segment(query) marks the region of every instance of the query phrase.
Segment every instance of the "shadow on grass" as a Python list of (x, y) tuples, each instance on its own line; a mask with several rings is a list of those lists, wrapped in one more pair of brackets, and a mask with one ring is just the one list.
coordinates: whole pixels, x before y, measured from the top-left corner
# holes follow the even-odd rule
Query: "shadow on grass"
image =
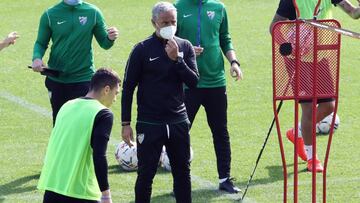
[[(120, 174), (135, 173), (136, 175), (136, 170), (134, 171), (127, 171), (121, 168), (120, 165), (116, 164), (112, 165), (111, 164), (108, 168), (108, 173), (111, 174)], [(171, 172), (167, 171), (164, 169), (160, 167), (159, 167), (156, 174), (164, 174), (169, 173)]]
[(22, 193), (36, 190), (36, 186), (26, 186), (24, 187), (23, 185), (33, 180), (38, 180), (40, 176), (40, 174), (36, 174), (34, 175), (27, 176), (11, 181), (11, 182), (0, 185), (0, 202), (2, 202), (5, 200), (5, 196), (9, 195), (14, 194)]
[[(282, 182), (283, 178), (283, 169), (282, 165), (276, 165), (272, 166), (267, 166), (266, 168), (268, 171), (269, 176), (265, 178), (256, 179), (256, 171), (253, 177), (251, 184), (250, 182), (250, 187), (253, 187), (257, 185), (264, 185), (273, 183), (281, 180)], [(304, 162), (299, 162), (298, 167), (298, 172), (301, 173), (305, 173), (307, 172), (306, 165), (305, 167), (302, 165), (307, 164)], [(287, 173), (288, 180), (289, 182), (289, 178), (291, 178), (294, 174), (293, 172), (289, 172), (289, 170), (293, 165), (294, 164), (290, 163), (288, 164), (287, 165), (287, 169), (288, 175)], [(245, 188), (248, 180), (241, 182), (236, 182), (236, 185), (240, 185), (241, 187)]]
[[(191, 194), (192, 196), (192, 201), (195, 202), (210, 202), (214, 199), (216, 199), (217, 203), (218, 201), (220, 202), (225, 200), (230, 201), (228, 200), (232, 200), (235, 202), (241, 197), (241, 193), (237, 194), (230, 194), (223, 192), (220, 191), (216, 189), (210, 188), (206, 188), (208, 189), (202, 189), (192, 190)], [(171, 203), (176, 202), (174, 197), (168, 193), (166, 194), (156, 195), (152, 195), (151, 200), (152, 203), (164, 203), (162, 202)], [(131, 203), (134, 203), (134, 201), (131, 201)]]

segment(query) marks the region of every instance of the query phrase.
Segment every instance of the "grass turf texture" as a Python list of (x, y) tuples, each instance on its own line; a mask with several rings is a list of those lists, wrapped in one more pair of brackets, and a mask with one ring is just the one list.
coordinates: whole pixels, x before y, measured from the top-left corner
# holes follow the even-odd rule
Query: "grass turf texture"
[[(31, 63), (33, 44), (35, 40), (40, 16), (45, 9), (59, 1), (18, 1), (0, 0), (1, 15), (0, 36), (4, 36), (12, 30), (18, 31), (21, 36), (15, 45), (1, 51), (0, 56), (0, 202), (41, 202), (42, 194), (36, 188), (51, 128), (50, 107), (43, 77), (25, 68)], [(268, 28), (278, 4), (278, 0), (262, 1), (223, 0), (227, 7), (230, 20), (230, 30), (244, 74), (244, 80), (239, 83), (228, 77), (228, 124), (231, 137), (232, 155), (232, 175), (237, 179), (236, 184), (244, 189), (273, 116), (272, 108), (271, 41)], [(360, 128), (357, 123), (360, 112), (358, 95), (360, 87), (359, 78), (360, 72), (358, 68), (360, 40), (343, 37), (342, 46), (339, 114), (341, 119), (340, 127), (334, 136), (328, 171), (328, 202), (360, 202), (360, 175), (359, 140), (355, 137)], [(102, 9), (108, 25), (119, 27), (120, 36), (114, 47), (110, 51), (101, 50), (94, 40), (95, 54), (96, 67), (107, 66), (114, 68), (122, 77), (127, 58), (134, 44), (150, 35), (153, 30), (150, 20), (152, 7), (156, 1), (150, 0), (131, 1), (127, 0), (88, 0)], [(241, 195), (227, 195), (216, 190), (218, 183), (215, 158), (211, 136), (203, 109), (200, 109), (191, 132), (191, 140), (194, 153), (194, 159), (191, 165), (193, 202), (232, 202)], [(244, 202), (281, 202), (283, 192), (282, 169), (278, 144), (276, 134), (274, 129), (264, 153)], [(120, 170), (114, 156), (115, 144), (120, 142), (120, 97), (112, 108), (115, 115), (113, 131), (108, 150), (109, 176), (113, 202), (133, 202), (136, 172), (129, 173)], [(169, 194), (172, 190), (172, 176), (160, 168), (153, 183), (152, 202), (176, 202)], [(311, 174), (304, 171), (306, 164), (300, 161), (299, 168), (299, 202), (307, 202), (311, 201)], [(281, 114), (282, 133), (293, 124), (293, 102), (285, 102)], [(344, 28), (360, 32), (359, 21), (352, 20), (336, 7), (334, 16), (341, 21)], [(292, 192), (292, 146), (288, 141), (284, 140), (289, 168), (289, 191)], [(323, 159), (327, 137), (318, 137), (319, 156)], [(321, 185), (318, 189), (318, 201), (321, 201)], [(288, 193), (289, 200), (292, 201), (292, 194)], [(41, 106), (45, 111), (36, 109)], [(227, 78), (229, 65), (226, 69)], [(135, 119), (135, 107), (133, 113)]]

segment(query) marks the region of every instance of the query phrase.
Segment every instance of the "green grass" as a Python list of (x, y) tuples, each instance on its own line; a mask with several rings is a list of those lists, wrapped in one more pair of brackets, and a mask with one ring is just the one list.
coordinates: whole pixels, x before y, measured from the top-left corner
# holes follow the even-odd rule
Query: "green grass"
[[(2, 9), (0, 31), (0, 37), (13, 30), (17, 30), (21, 36), (16, 45), (3, 50), (0, 55), (0, 202), (41, 202), (42, 194), (36, 188), (51, 128), (51, 117), (37, 113), (10, 100), (5, 95), (10, 94), (51, 111), (43, 77), (30, 71), (25, 67), (31, 62), (32, 48), (36, 37), (39, 18), (42, 12), (58, 1), (20, 1), (0, 0), (0, 8)], [(237, 179), (236, 184), (244, 189), (273, 116), (272, 106), (271, 41), (268, 29), (279, 0), (257, 1), (223, 0), (227, 6), (233, 41), (244, 72), (244, 80), (236, 83), (228, 77), (228, 119), (232, 150), (232, 175)], [(356, 136), (360, 129), (358, 122), (360, 97), (358, 97), (360, 88), (358, 62), (360, 58), (358, 53), (360, 41), (344, 37), (342, 43), (339, 112), (341, 120), (340, 128), (334, 136), (328, 171), (328, 202), (360, 202), (360, 174), (359, 141)], [(150, 22), (151, 7), (157, 1), (149, 0), (132, 1), (128, 0), (89, 0), (101, 8), (109, 25), (117, 26), (120, 31), (120, 37), (113, 48), (108, 51), (102, 50), (94, 41), (96, 66), (110, 66), (123, 75), (125, 64), (132, 46), (152, 33), (153, 28)], [(240, 195), (227, 195), (216, 190), (217, 182), (216, 162), (210, 132), (208, 128), (203, 108), (197, 116), (191, 132), (191, 138), (194, 154), (191, 170), (193, 177), (193, 202), (232, 202)], [(274, 129), (254, 177), (245, 202), (282, 202), (283, 182), (281, 161), (276, 133)], [(116, 145), (120, 140), (120, 99), (111, 107), (116, 117), (108, 152), (109, 168), (109, 179), (114, 202), (133, 202), (136, 172), (129, 173), (120, 170), (113, 154)], [(176, 202), (168, 195), (172, 189), (172, 179), (170, 174), (159, 168), (153, 184), (152, 202)], [(311, 175), (303, 170), (307, 167), (302, 161), (299, 165), (299, 202), (309, 202), (311, 198)], [(282, 133), (293, 124), (293, 102), (285, 102), (281, 115)], [(288, 200), (292, 201), (292, 145), (284, 139), (289, 175), (289, 189)], [(350, 19), (339, 9), (335, 9), (335, 16), (342, 21), (343, 27), (360, 32), (359, 22)], [(319, 156), (323, 158), (327, 136), (318, 137)], [(319, 183), (318, 200), (321, 203), (321, 187)]]

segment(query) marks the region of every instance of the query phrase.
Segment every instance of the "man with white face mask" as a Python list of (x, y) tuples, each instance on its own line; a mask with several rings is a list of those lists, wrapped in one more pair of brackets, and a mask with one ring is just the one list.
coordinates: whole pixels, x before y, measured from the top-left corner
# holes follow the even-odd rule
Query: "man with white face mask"
[(190, 162), (189, 164), (190, 152), (189, 122), (184, 102), (183, 84), (186, 84), (189, 88), (196, 87), (199, 78), (196, 64), (195, 53), (193, 48), (189, 41), (174, 36), (176, 31), (177, 15), (176, 9), (171, 3), (165, 2), (159, 2), (153, 8), (151, 21), (155, 29), (154, 34), (136, 45), (133, 49), (128, 60), (125, 72), (122, 95), (122, 139), (132, 147), (133, 133), (130, 123), (131, 117), (132, 101), (134, 90), (137, 86), (137, 99), (138, 111), (136, 127), (137, 152), (138, 160), (138, 174), (135, 189), (135, 202), (139, 202), (143, 203), (150, 202), (152, 186), (152, 182), (156, 172), (163, 145), (167, 146), (166, 147), (172, 171), (176, 201), (184, 203), (191, 202)]
[[(45, 81), (45, 85), (48, 90), (53, 114), (53, 125), (60, 107), (67, 101), (83, 96), (88, 92), (91, 78), (95, 72), (95, 68), (93, 62), (92, 39), (95, 38), (100, 46), (104, 49), (110, 49), (113, 45), (118, 36), (118, 30), (114, 27), (107, 28), (101, 11), (95, 6), (81, 0), (64, 0), (45, 11), (41, 17), (39, 26), (37, 39), (34, 46), (32, 62), (32, 67), (35, 72), (43, 72), (45, 67), (60, 72), (59, 77), (48, 76)], [(52, 41), (52, 45), (47, 67), (42, 59), (45, 54), (47, 48), (50, 40)]]

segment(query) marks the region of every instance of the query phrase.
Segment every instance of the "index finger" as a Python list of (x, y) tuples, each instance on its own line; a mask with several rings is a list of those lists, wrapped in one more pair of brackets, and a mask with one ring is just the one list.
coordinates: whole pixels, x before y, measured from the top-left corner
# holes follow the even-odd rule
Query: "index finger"
[(203, 50), (203, 48), (202, 47), (194, 46), (194, 50), (198, 52), (202, 52)]
[(111, 31), (117, 31), (116, 27), (110, 27), (106, 30)]
[(177, 47), (177, 44), (175, 40), (174, 39), (170, 39), (169, 38), (168, 43), (171, 47)]

